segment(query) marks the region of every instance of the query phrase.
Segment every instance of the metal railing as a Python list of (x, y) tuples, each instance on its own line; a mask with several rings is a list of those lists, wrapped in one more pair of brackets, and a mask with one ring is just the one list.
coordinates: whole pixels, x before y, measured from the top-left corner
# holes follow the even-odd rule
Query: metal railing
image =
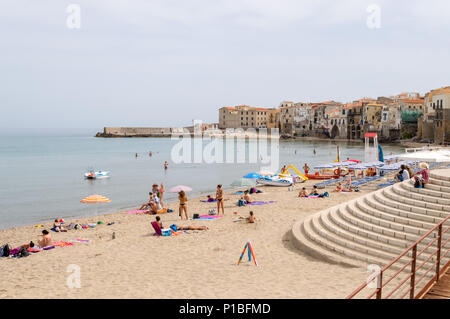
[[(350, 294), (346, 299), (351, 299), (364, 293), (368, 294), (365, 298), (370, 299), (375, 296), (378, 299), (387, 299), (393, 296), (402, 300), (407, 295), (411, 299), (419, 299), (423, 297), (434, 283), (438, 282), (441, 276), (446, 272), (450, 265), (450, 259), (442, 265), (450, 251), (446, 246), (450, 237), (443, 241), (443, 236), (448, 232), (450, 226), (443, 225), (449, 220), (450, 216), (448, 216), (425, 234), (402, 253), (382, 269), (376, 277), (376, 288), (371, 288), (370, 282), (370, 281), (363, 284)], [(424, 284), (423, 280), (433, 268), (435, 274), (429, 281)], [(410, 270), (405, 278), (399, 278), (401, 274), (410, 265)], [(396, 285), (388, 291), (388, 284)], [(427, 263), (432, 265), (426, 269), (423, 269)], [(392, 275), (388, 277), (388, 272), (395, 271)], [(421, 250), (417, 250), (419, 245), (424, 246)], [(429, 251), (435, 243), (435, 247), (433, 251)], [(420, 255), (424, 255), (423, 260), (419, 260)], [(428, 237), (430, 243), (425, 243)], [(429, 256), (425, 256), (425, 252), (429, 253)], [(409, 286), (404, 285), (409, 282)], [(375, 291), (366, 291), (372, 289)], [(398, 280), (395, 283), (394, 279)]]

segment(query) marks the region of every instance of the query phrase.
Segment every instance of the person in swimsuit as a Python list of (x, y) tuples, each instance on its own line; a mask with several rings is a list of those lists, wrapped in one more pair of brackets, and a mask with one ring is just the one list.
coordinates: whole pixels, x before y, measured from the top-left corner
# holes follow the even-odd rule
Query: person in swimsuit
[(319, 193), (317, 188), (318, 187), (314, 185), (312, 190), (310, 194), (311, 195), (319, 195)]
[(142, 206), (138, 209), (140, 210), (144, 210), (149, 209), (150, 206), (152, 201), (153, 201), (153, 193), (151, 192), (149, 192), (149, 201), (146, 203), (142, 204)]
[(57, 220), (59, 219), (55, 219), (53, 226), (53, 229), (57, 232), (67, 232), (67, 231), (63, 225)]
[(307, 192), (305, 187), (303, 187), (301, 191), (299, 193), (298, 197), (308, 197), (308, 192)]
[(252, 203), (252, 200), (249, 194), (248, 190), (247, 190), (245, 191), (244, 192), (244, 199), (246, 202), (247, 203)]
[(184, 191), (181, 191), (180, 190), (178, 200), (179, 198), (179, 214), (181, 218), (182, 220), (183, 218), (183, 213), (182, 215), (183, 211), (187, 221), (189, 219), (187, 211), (187, 197)]
[(246, 223), (255, 223), (256, 221), (256, 219), (252, 210), (251, 212), (250, 210), (249, 215), (250, 216), (243, 218), (245, 217), (239, 217), (239, 219), (244, 219), (248, 222)]
[(335, 190), (332, 191), (334, 192), (341, 192), (343, 189), (343, 187), (341, 182), (339, 182), (335, 189)]
[(224, 215), (223, 197), (223, 193), (222, 186), (220, 183), (217, 187), (216, 196), (217, 204), (217, 208), (218, 212), (216, 213), (220, 214), (220, 206), (222, 209), (222, 214)]
[(161, 183), (159, 191), (159, 198), (161, 206), (164, 207), (163, 200), (164, 195), (165, 191), (165, 187), (164, 187), (163, 183)]
[(42, 233), (42, 235), (38, 235), (42, 237), (41, 239), (38, 239), (38, 244), (40, 248), (43, 248), (51, 245), (52, 243), (52, 239), (48, 231), (47, 230), (43, 230)]
[[(208, 230), (209, 228), (210, 227), (204, 226), (187, 226), (175, 225), (178, 231), (179, 230)], [(161, 221), (160, 220), (160, 216), (156, 216), (156, 221), (161, 229), (163, 229), (163, 225)]]
[(305, 174), (309, 174), (308, 173), (310, 169), (310, 168), (307, 164), (306, 162), (303, 168), (305, 173)]

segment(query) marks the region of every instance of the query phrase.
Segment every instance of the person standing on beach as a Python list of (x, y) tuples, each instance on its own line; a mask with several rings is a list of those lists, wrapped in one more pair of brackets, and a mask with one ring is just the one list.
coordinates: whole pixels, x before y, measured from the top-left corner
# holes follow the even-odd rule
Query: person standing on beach
[(310, 168), (307, 164), (306, 162), (303, 168), (305, 173), (305, 174), (309, 174), (308, 173), (310, 169)]
[(183, 215), (182, 213), (183, 211), (187, 221), (189, 219), (187, 211), (187, 197), (184, 191), (181, 191), (177, 194), (179, 194), (179, 198), (178, 196), (179, 202), (179, 214), (181, 218), (182, 219), (183, 219)]
[(165, 188), (162, 182), (159, 189), (160, 198), (160, 202), (162, 206), (163, 207), (164, 207), (163, 200), (164, 195), (165, 191)]
[(220, 214), (220, 206), (222, 209), (222, 214), (224, 215), (223, 197), (223, 193), (222, 186), (220, 183), (217, 187), (216, 195), (217, 205), (217, 213)]

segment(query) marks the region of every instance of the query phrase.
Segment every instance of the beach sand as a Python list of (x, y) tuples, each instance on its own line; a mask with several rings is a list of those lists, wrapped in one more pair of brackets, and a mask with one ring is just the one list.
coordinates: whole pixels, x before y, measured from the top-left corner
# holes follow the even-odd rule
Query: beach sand
[[(225, 216), (216, 220), (180, 220), (178, 216), (178, 203), (166, 204), (175, 212), (160, 215), (164, 225), (207, 225), (210, 229), (206, 231), (192, 231), (178, 236), (164, 237), (151, 236), (154, 232), (150, 222), (155, 220), (155, 215), (129, 215), (122, 212), (69, 221), (81, 223), (103, 221), (104, 224), (88, 230), (72, 230), (65, 233), (51, 233), (53, 240), (67, 240), (75, 238), (90, 239), (90, 243), (77, 243), (73, 246), (61, 247), (37, 253), (25, 258), (0, 258), (0, 298), (343, 298), (364, 282), (367, 276), (366, 269), (346, 267), (327, 263), (309, 256), (294, 247), (291, 242), (291, 228), (295, 221), (324, 209), (365, 194), (371, 190), (363, 189), (356, 193), (331, 193), (331, 188), (326, 189), (332, 196), (328, 198), (318, 199), (297, 198), (298, 192), (305, 185), (309, 191), (316, 180), (296, 185), (295, 191), (289, 191), (284, 187), (261, 187), (264, 193), (251, 195), (255, 201), (276, 201), (276, 203), (262, 206), (237, 207), (238, 195), (225, 194)], [(13, 248), (37, 239), (43, 228), (28, 226), (0, 231), (0, 244), (9, 243)], [(193, 213), (208, 214), (209, 208), (216, 208), (216, 203), (202, 203), (199, 198), (189, 198), (188, 209), (190, 217)], [(252, 243), (258, 264), (249, 263), (246, 255), (238, 267), (237, 262), (248, 238)], [(78, 265), (80, 270), (80, 288), (69, 288), (67, 284), (68, 277), (73, 273), (68, 272), (68, 265)], [(246, 217), (250, 209), (254, 211), (258, 223), (232, 222), (240, 216)], [(43, 225), (48, 229), (53, 225), (49, 222)], [(107, 222), (116, 222), (108, 227)], [(117, 238), (111, 239), (114, 231)]]

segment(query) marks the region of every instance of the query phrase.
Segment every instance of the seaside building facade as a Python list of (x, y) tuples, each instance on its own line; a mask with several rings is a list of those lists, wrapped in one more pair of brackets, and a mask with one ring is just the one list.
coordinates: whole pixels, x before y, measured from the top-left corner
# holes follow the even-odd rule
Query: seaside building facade
[(420, 118), (419, 122), (418, 137), (419, 139), (433, 141), (438, 144), (444, 143), (446, 144), (450, 143), (450, 86), (449, 86), (429, 91), (425, 96), (424, 101), (424, 109), (425, 113)]
[(277, 116), (278, 110), (269, 108), (263, 108), (253, 107), (246, 105), (241, 105), (233, 107), (223, 107), (219, 109), (219, 129), (234, 128), (241, 128), (245, 129), (250, 128), (273, 128), (277, 127)]

